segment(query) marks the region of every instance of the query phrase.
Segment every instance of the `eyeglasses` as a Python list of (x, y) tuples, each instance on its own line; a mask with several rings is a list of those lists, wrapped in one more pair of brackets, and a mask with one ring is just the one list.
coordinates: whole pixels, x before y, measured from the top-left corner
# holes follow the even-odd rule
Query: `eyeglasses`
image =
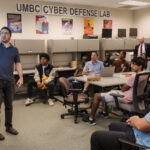
[(1, 35), (9, 35), (9, 32), (0, 32)]

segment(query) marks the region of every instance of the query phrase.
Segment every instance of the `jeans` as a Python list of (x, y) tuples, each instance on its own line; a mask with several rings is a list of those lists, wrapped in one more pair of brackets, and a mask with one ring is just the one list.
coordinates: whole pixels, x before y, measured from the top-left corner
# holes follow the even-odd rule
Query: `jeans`
[(6, 128), (8, 128), (12, 127), (12, 121), (13, 107), (12, 103), (14, 96), (15, 90), (14, 85), (15, 85), (14, 81), (12, 81), (0, 80), (0, 108), (1, 110), (1, 105), (4, 100), (5, 108), (5, 124)]
[(109, 131), (97, 131), (92, 134), (91, 139), (91, 150), (121, 150), (129, 150), (130, 148), (129, 146), (122, 144), (122, 147), (118, 139), (118, 138), (122, 138), (131, 142), (134, 142), (134, 144), (136, 140), (135, 139), (134, 133), (131, 127), (125, 123), (121, 122), (111, 123), (109, 127)]
[(67, 80), (68, 80), (70, 85), (70, 89), (73, 89), (73, 86), (72, 81), (74, 81), (73, 77), (71, 76), (72, 77), (68, 77)]
[[(27, 91), (28, 93), (28, 97), (31, 98), (32, 98), (33, 88), (33, 87), (37, 88), (37, 83), (33, 80), (29, 82), (28, 85)], [(53, 98), (54, 89), (55, 83), (54, 85), (54, 81), (49, 82), (46, 86), (47, 86), (47, 88), (49, 95), (48, 93), (49, 98)]]

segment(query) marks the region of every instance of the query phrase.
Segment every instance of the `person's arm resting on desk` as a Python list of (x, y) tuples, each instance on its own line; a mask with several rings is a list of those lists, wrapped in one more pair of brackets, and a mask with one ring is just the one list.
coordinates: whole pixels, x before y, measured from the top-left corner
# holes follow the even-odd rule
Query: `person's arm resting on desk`
[(23, 84), (23, 77), (22, 66), (20, 62), (17, 62), (15, 65), (15, 67), (18, 72), (19, 76), (19, 80), (17, 82), (18, 87), (21, 87)]

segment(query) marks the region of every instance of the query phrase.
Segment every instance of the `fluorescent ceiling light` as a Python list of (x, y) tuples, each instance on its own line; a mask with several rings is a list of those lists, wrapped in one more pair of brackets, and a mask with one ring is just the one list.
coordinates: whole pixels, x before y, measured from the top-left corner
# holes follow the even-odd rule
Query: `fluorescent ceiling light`
[(126, 5), (140, 6), (143, 6), (150, 5), (150, 3), (146, 2), (138, 1), (132, 0), (134, 1), (130, 0), (126, 0), (128, 1), (119, 2), (119, 4)]

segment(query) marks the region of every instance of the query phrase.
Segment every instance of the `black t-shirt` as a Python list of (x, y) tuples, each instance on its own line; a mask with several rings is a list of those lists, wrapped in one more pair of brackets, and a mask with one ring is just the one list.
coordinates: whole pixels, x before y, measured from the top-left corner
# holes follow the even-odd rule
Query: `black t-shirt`
[(109, 60), (104, 61), (104, 67), (110, 67), (108, 66), (113, 65), (113, 60), (109, 59)]

